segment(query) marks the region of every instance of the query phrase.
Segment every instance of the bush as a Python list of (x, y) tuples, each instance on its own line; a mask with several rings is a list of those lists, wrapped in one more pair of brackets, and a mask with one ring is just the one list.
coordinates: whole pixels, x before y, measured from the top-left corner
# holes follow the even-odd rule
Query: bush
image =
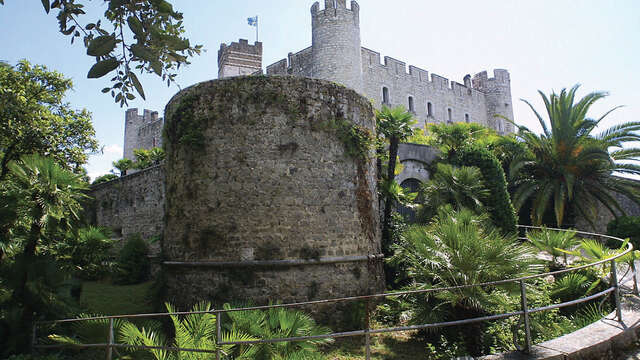
[[(635, 250), (640, 250), (640, 216), (621, 216), (611, 221), (607, 226), (607, 234), (624, 239), (628, 237)], [(620, 247), (620, 242), (613, 240), (606, 242), (608, 246), (616, 249)]]
[(117, 175), (113, 174), (106, 174), (96, 178), (92, 183), (92, 185), (95, 185), (111, 181), (119, 178)]
[(137, 284), (148, 280), (150, 272), (150, 262), (147, 256), (148, 254), (148, 247), (145, 241), (138, 234), (129, 237), (124, 246), (120, 251), (117, 266), (117, 270), (114, 277), (114, 282), (117, 284)]
[(464, 147), (457, 152), (451, 162), (459, 166), (474, 166), (480, 169), (486, 186), (491, 195), (487, 199), (486, 204), (490, 209), (491, 218), (496, 226), (500, 227), (505, 233), (516, 233), (517, 220), (513, 206), (507, 189), (507, 185), (505, 175), (501, 165), (495, 155), (485, 148), (475, 144)]
[(101, 279), (109, 274), (113, 263), (111, 257), (111, 251), (114, 241), (110, 239), (110, 230), (103, 228), (91, 227), (79, 229), (77, 233), (68, 233), (64, 242), (60, 243), (56, 250), (57, 256), (70, 273), (83, 280), (96, 280)]

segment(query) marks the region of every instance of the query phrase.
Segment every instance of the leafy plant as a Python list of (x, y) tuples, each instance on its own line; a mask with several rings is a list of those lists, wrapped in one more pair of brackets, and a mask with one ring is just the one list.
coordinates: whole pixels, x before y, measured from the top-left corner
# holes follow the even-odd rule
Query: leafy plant
[(148, 254), (148, 247), (145, 241), (141, 238), (139, 234), (136, 234), (129, 237), (120, 251), (117, 263), (117, 270), (114, 281), (119, 284), (135, 284), (143, 282), (148, 279), (150, 270), (150, 261), (147, 256)]
[(118, 176), (114, 174), (106, 174), (96, 178), (92, 183), (92, 185), (95, 185), (107, 182), (114, 180), (118, 178)]
[[(519, 243), (514, 235), (505, 236), (493, 226), (485, 214), (478, 215), (467, 209), (455, 211), (449, 205), (442, 208), (429, 226), (414, 225), (404, 234), (405, 242), (395, 247), (395, 253), (391, 262), (405, 262), (410, 275), (413, 279), (412, 288), (424, 289), (476, 284), (531, 274), (540, 269), (530, 247)], [(509, 288), (509, 284), (505, 287), (473, 287), (437, 292), (432, 298), (418, 299), (414, 304), (413, 323), (429, 323), (439, 318), (454, 319), (482, 316), (500, 307), (505, 301)], [(481, 353), (481, 333), (484, 325), (479, 323), (466, 326), (464, 331), (470, 332), (465, 336), (467, 348), (473, 356)]]
[[(624, 239), (625, 238), (629, 238), (635, 250), (640, 250), (640, 216), (619, 216), (607, 225), (607, 234), (613, 236)], [(619, 247), (619, 241), (612, 240), (607, 243), (608, 246), (615, 248)]]
[[(175, 352), (158, 349), (145, 350), (152, 354), (156, 360), (176, 360), (183, 359), (190, 360), (211, 359), (216, 350), (220, 350), (227, 360), (232, 352), (236, 355), (233, 359), (254, 359), (255, 348), (250, 348), (237, 352), (235, 345), (216, 345), (217, 322), (210, 303), (202, 302), (195, 305), (191, 310), (198, 313), (181, 316), (177, 315), (170, 315), (175, 335), (174, 339), (170, 341), (157, 329), (144, 327), (140, 328), (131, 323), (125, 323), (119, 331), (120, 336), (123, 342), (130, 345), (141, 346), (169, 347), (212, 351), (212, 353), (202, 352)], [(233, 329), (222, 333), (222, 342), (256, 340), (250, 336)], [(178, 312), (172, 305), (165, 303), (168, 313)]]
[[(105, 1), (107, 5), (103, 16), (94, 21), (81, 25), (82, 19), (86, 14), (83, 9), (85, 1), (79, 0), (42, 0), (42, 4), (47, 15), (52, 9), (58, 9), (57, 17), (60, 33), (71, 38), (71, 44), (77, 38), (82, 38), (88, 56), (95, 57), (96, 62), (88, 72), (87, 78), (100, 78), (113, 72), (112, 86), (102, 89), (103, 93), (110, 93), (116, 102), (122, 106), (134, 99), (133, 88), (144, 99), (145, 95), (142, 85), (135, 74), (134, 69), (142, 73), (156, 74), (169, 85), (175, 81), (176, 72), (181, 66), (189, 64), (188, 58), (201, 53), (202, 45), (192, 46), (187, 38), (183, 37), (184, 31), (182, 14), (174, 10), (171, 4), (166, 0), (122, 1)], [(4, 0), (0, 0), (0, 5), (4, 4)]]
[(567, 253), (561, 250), (571, 250), (579, 244), (579, 239), (575, 237), (576, 233), (575, 231), (563, 231), (551, 230), (544, 227), (542, 228), (544, 229), (527, 232), (527, 237), (534, 246), (540, 250), (549, 253), (552, 257), (552, 263), (557, 264), (557, 257), (564, 256), (564, 263), (566, 267), (568, 264)]
[(77, 233), (72, 232), (68, 232), (65, 240), (58, 243), (54, 246), (53, 252), (58, 258), (68, 269), (72, 273), (84, 280), (96, 280), (104, 277), (111, 271), (112, 264), (110, 251), (115, 241), (109, 238), (109, 231), (105, 229), (90, 226), (90, 227), (78, 229)]
[[(404, 106), (399, 106), (392, 109), (383, 104), (381, 111), (376, 110), (376, 124), (378, 136), (382, 135), (384, 139), (389, 145), (388, 152), (388, 156), (384, 156), (388, 159), (386, 178), (382, 179), (386, 182), (386, 188), (389, 189), (394, 182), (399, 143), (410, 137), (413, 133), (412, 125), (416, 122), (412, 113), (405, 110)], [(383, 213), (382, 236), (382, 247), (384, 255), (390, 255), (391, 241), (390, 229), (391, 223), (391, 215), (394, 207), (394, 203), (391, 191), (388, 191), (385, 198), (385, 204)]]
[(120, 175), (122, 176), (126, 175), (128, 170), (134, 168), (134, 163), (132, 160), (125, 158), (119, 160), (112, 163), (112, 164), (116, 169), (120, 171)]
[(569, 90), (563, 89), (559, 94), (553, 93), (547, 97), (544, 93), (539, 92), (545, 104), (548, 120), (544, 119), (529, 102), (523, 99), (535, 114), (543, 130), (540, 135), (522, 126), (518, 126), (519, 130), (517, 136), (526, 145), (528, 152), (512, 163), (510, 175), (516, 184), (513, 200), (515, 208), (520, 209), (528, 200), (531, 207), (531, 217), (533, 224), (538, 225), (542, 223), (547, 213), (553, 213), (557, 227), (565, 225), (567, 216), (581, 215), (594, 226), (593, 222), (597, 214), (597, 203), (603, 204), (612, 214), (625, 212), (612, 194), (617, 193), (623, 194), (636, 203), (640, 203), (639, 186), (635, 181), (613, 175), (613, 173), (640, 174), (640, 167), (637, 163), (640, 155), (640, 149), (626, 146), (628, 142), (640, 141), (640, 122), (631, 122), (619, 124), (594, 135), (595, 130), (603, 119), (616, 108), (608, 111), (598, 119), (590, 119), (587, 114), (592, 105), (608, 94), (600, 92), (593, 92), (576, 101), (575, 97), (578, 85)]
[(480, 144), (472, 144), (459, 149), (451, 159), (451, 163), (460, 166), (474, 166), (481, 170), (485, 185), (489, 191), (490, 195), (486, 200), (485, 205), (488, 207), (491, 218), (496, 226), (506, 233), (513, 233), (516, 231), (517, 219), (515, 213), (507, 187), (506, 179), (501, 165), (496, 156)]
[(574, 272), (575, 273), (570, 273), (563, 276), (554, 282), (550, 294), (552, 298), (558, 299), (562, 302), (565, 302), (581, 298), (589, 294), (599, 283), (599, 279), (595, 281), (584, 273)]
[(465, 166), (459, 167), (443, 163), (438, 163), (432, 178), (422, 187), (422, 205), (420, 213), (420, 218), (425, 222), (429, 221), (436, 214), (438, 209), (445, 204), (449, 204), (456, 210), (460, 210), (464, 208), (470, 209), (476, 213), (483, 213), (486, 209), (484, 204), (490, 195), (483, 181), (482, 174), (478, 168)]
[[(293, 337), (322, 335), (332, 333), (329, 328), (317, 325), (311, 316), (299, 311), (282, 308), (271, 308), (266, 310), (231, 311), (226, 313), (230, 321), (225, 323), (225, 329), (231, 333), (238, 334), (247, 334), (252, 338), (264, 340)], [(233, 355), (250, 354), (252, 359), (261, 360), (280, 359), (284, 360), (307, 359), (324, 359), (317, 349), (319, 345), (333, 342), (332, 338), (323, 338), (292, 342), (265, 343), (246, 346), (239, 346), (234, 349)], [(228, 310), (233, 309), (231, 305), (225, 304), (224, 309)]]
[(13, 66), (0, 62), (0, 133), (0, 181), (5, 179), (9, 170), (8, 165), (26, 155), (37, 154), (55, 159), (58, 165), (68, 170), (76, 171), (88, 160), (88, 154), (99, 150), (91, 120), (91, 114), (86, 110), (74, 109), (64, 101), (66, 93), (72, 89), (72, 81), (59, 72), (48, 70), (44, 65), (33, 65), (26, 60), (22, 60)]

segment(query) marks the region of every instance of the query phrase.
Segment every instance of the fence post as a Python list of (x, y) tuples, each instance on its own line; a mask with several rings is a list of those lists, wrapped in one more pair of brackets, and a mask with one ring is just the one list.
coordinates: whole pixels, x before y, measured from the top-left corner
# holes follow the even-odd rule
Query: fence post
[(620, 297), (619, 284), (618, 285), (617, 270), (616, 263), (615, 259), (611, 259), (611, 281), (614, 288), (614, 297), (618, 322), (622, 322), (622, 317)]
[(221, 358), (221, 344), (220, 346), (221, 338), (221, 319), (220, 312), (216, 312), (216, 328), (217, 326), (216, 333), (216, 360), (220, 360)]
[(370, 328), (370, 300), (368, 299), (366, 300), (365, 309), (365, 330), (366, 352), (366, 360), (370, 360)]
[(526, 285), (524, 280), (520, 280), (521, 298), (521, 305), (523, 313), (524, 322), (525, 330), (525, 336), (526, 346), (524, 350), (525, 353), (529, 353), (532, 345), (530, 329), (530, 323), (529, 314), (526, 295)]
[(108, 340), (106, 358), (108, 360), (112, 360), (112, 353), (113, 349), (111, 345), (114, 343), (113, 322), (113, 318), (109, 318), (109, 327)]
[(633, 284), (633, 293), (638, 296), (640, 293), (639, 288), (638, 290), (637, 274), (635, 262), (635, 257), (632, 257), (631, 266), (632, 270)]

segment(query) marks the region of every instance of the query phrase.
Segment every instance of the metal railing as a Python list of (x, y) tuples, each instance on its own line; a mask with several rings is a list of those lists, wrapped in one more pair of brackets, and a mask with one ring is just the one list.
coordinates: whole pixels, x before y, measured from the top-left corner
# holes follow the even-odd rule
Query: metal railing
[[(528, 352), (531, 348), (532, 344), (530, 315), (536, 313), (575, 305), (613, 294), (616, 311), (616, 321), (623, 322), (616, 260), (632, 251), (633, 247), (629, 242), (627, 249), (610, 258), (583, 265), (545, 273), (476, 284), (378, 294), (283, 304), (224, 309), (214, 309), (209, 311), (161, 313), (91, 317), (41, 322), (35, 324), (33, 329), (32, 348), (37, 349), (46, 349), (67, 347), (71, 346), (81, 348), (106, 348), (106, 359), (111, 360), (114, 349), (179, 351), (216, 354), (216, 359), (220, 360), (223, 354), (220, 345), (250, 345), (271, 343), (303, 341), (317, 339), (338, 338), (360, 336), (365, 336), (365, 357), (369, 360), (371, 355), (371, 336), (377, 334), (457, 326), (480, 322), (498, 320), (519, 316), (520, 320), (514, 331), (514, 344), (519, 351)], [(457, 290), (478, 287), (503, 285), (516, 282), (520, 289), (521, 310), (512, 312), (467, 319), (435, 323), (372, 329), (370, 323), (372, 301), (385, 298)], [(361, 301), (365, 301), (365, 329), (320, 335), (238, 341), (222, 341), (222, 314), (241, 311), (255, 311), (279, 308), (293, 308)], [(168, 347), (119, 344), (115, 342), (114, 331), (114, 319), (135, 319), (185, 315), (212, 313), (216, 319), (216, 349), (195, 349)], [(577, 271), (607, 263), (610, 263), (610, 287), (595, 294), (570, 301), (529, 309), (527, 299), (526, 281), (539, 278)], [(50, 345), (37, 343), (37, 327), (43, 325), (55, 325), (90, 320), (109, 320), (109, 329), (106, 343), (90, 344), (62, 344)], [(622, 239), (606, 235), (571, 230), (580, 236), (592, 237), (615, 240), (623, 243)], [(633, 292), (638, 295), (636, 267), (632, 260), (631, 267), (633, 282)], [(525, 344), (522, 348), (518, 343), (518, 334), (520, 323), (524, 325)], [(528, 230), (541, 228), (530, 226), (518, 226), (522, 229)], [(570, 231), (570, 230), (547, 228), (556, 231)]]

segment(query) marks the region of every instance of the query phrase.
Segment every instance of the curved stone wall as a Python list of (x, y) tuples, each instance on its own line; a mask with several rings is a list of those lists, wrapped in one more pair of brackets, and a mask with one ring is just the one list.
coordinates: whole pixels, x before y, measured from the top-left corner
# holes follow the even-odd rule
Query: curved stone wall
[(352, 90), (325, 81), (301, 78), (256, 76), (203, 82), (182, 91), (172, 98), (165, 110), (166, 183), (165, 230), (162, 247), (165, 259), (166, 288), (168, 300), (185, 307), (199, 300), (268, 302), (273, 301), (288, 302), (367, 294), (383, 290), (378, 209), (373, 151), (362, 151), (363, 141), (374, 134), (374, 113), (369, 101)]

